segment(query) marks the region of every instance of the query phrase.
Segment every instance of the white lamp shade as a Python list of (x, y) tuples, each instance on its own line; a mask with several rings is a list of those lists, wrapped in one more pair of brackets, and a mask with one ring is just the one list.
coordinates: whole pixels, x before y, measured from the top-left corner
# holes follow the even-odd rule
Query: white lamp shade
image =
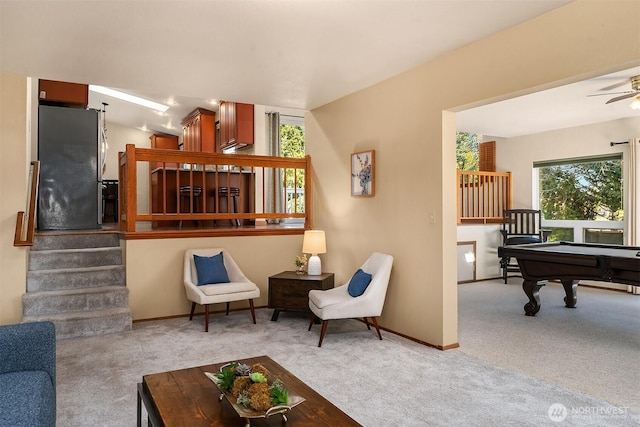
[(326, 243), (324, 231), (318, 230), (307, 230), (304, 234), (303, 247), (302, 252), (313, 255), (309, 258), (307, 272), (308, 275), (322, 275), (321, 261), (317, 254), (322, 253), (326, 253)]
[(326, 247), (325, 232), (320, 230), (305, 230), (304, 236), (302, 252), (310, 254), (315, 255), (322, 253), (326, 253)]

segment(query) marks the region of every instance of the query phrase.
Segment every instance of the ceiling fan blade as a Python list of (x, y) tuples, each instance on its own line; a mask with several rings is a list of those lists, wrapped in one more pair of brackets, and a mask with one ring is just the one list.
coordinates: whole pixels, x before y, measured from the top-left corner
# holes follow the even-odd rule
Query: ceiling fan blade
[(613, 98), (607, 101), (606, 104), (612, 103), (615, 102), (629, 98), (636, 96), (636, 95), (640, 94), (640, 92), (633, 92), (631, 93)]
[(600, 89), (602, 91), (607, 91), (612, 90), (629, 83), (629, 81), (627, 78), (626, 80), (614, 84)]
[(612, 92), (597, 94), (593, 94), (587, 95), (587, 97), (602, 96), (609, 96), (619, 94), (625, 94), (634, 93), (631, 91), (625, 91), (621, 92)]

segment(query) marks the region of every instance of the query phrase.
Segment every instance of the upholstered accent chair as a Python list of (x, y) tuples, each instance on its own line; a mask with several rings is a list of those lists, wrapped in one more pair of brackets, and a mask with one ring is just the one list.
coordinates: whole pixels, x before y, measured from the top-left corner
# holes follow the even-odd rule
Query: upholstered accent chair
[[(393, 256), (387, 254), (373, 253), (346, 284), (327, 290), (310, 290), (309, 295), (309, 304), (312, 314), (308, 330), (310, 331), (317, 317), (322, 323), (318, 347), (321, 347), (327, 329), (328, 321), (336, 319), (362, 318), (370, 331), (369, 317), (376, 329), (378, 337), (383, 340), (376, 319), (382, 312), (393, 262)], [(365, 276), (370, 282), (363, 280)]]
[[(192, 320), (196, 304), (204, 305), (205, 311), (205, 332), (208, 332), (209, 316), (209, 305), (219, 303), (226, 303), (226, 312), (228, 316), (230, 302), (248, 300), (254, 325), (256, 321), (253, 299), (260, 297), (260, 289), (244, 275), (228, 251), (221, 248), (210, 248), (208, 249), (193, 249), (185, 251), (184, 258), (184, 283), (187, 299), (192, 302), (190, 314), (190, 320)], [(223, 263), (224, 268), (220, 267)]]

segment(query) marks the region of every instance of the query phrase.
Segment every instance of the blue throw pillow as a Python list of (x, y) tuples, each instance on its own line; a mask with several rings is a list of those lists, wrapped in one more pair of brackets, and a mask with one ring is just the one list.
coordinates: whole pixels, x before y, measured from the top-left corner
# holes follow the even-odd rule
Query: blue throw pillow
[(198, 286), (209, 284), (226, 283), (230, 282), (227, 271), (224, 264), (223, 254), (221, 251), (220, 253), (211, 257), (203, 257), (193, 254), (198, 277)]
[(372, 279), (372, 275), (365, 272), (361, 269), (358, 269), (351, 279), (348, 286), (348, 293), (353, 297), (357, 297), (362, 295), (365, 291)]

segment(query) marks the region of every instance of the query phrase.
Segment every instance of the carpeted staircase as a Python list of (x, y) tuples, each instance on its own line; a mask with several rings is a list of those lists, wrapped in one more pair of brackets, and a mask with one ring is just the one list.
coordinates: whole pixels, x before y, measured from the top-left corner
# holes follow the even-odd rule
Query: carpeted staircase
[(27, 276), (27, 292), (23, 297), (23, 322), (50, 320), (55, 324), (57, 339), (121, 332), (131, 330), (132, 317), (128, 304), (128, 290), (125, 284), (125, 273), (118, 233), (92, 233), (48, 235), (36, 235), (30, 252)]

